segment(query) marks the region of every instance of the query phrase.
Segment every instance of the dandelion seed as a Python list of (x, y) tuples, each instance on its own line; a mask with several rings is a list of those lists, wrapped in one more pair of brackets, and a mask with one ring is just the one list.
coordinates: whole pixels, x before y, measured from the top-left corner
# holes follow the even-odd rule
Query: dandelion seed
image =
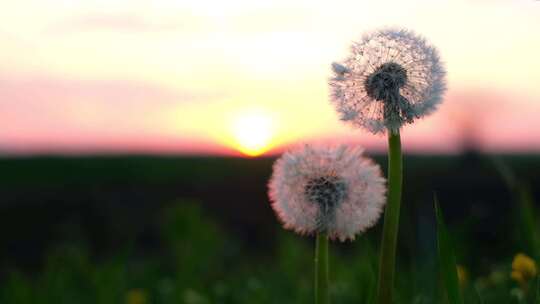
[(331, 98), (341, 116), (342, 120), (346, 121), (357, 127), (362, 127), (373, 133), (382, 133), (389, 130), (395, 133), (405, 124), (411, 123), (420, 118), (433, 112), (441, 101), (445, 88), (445, 70), (439, 58), (437, 51), (422, 38), (410, 31), (399, 29), (386, 29), (372, 32), (367, 34), (358, 42), (353, 44), (351, 48), (351, 55), (342, 63), (332, 63), (334, 77), (330, 79)]
[(380, 168), (369, 159), (362, 156), (362, 149), (357, 147), (340, 146), (336, 148), (322, 147), (314, 147), (307, 145), (305, 147), (285, 153), (274, 165), (274, 171), (269, 184), (269, 195), (274, 210), (287, 229), (293, 230), (301, 234), (325, 233), (332, 239), (338, 239), (342, 241), (353, 238), (359, 233), (374, 225), (379, 218), (385, 202), (385, 180), (382, 176)]

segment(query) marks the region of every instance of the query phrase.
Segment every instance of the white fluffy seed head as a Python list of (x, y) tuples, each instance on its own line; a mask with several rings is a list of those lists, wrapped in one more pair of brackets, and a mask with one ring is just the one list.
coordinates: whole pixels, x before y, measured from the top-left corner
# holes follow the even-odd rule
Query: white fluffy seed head
[(368, 33), (358, 42), (353, 43), (350, 56), (342, 63), (332, 63), (332, 68), (334, 75), (329, 81), (331, 89), (331, 98), (343, 120), (355, 126), (364, 128), (374, 133), (382, 133), (388, 130), (396, 132), (404, 125), (433, 112), (441, 101), (443, 93), (446, 89), (445, 80), (445, 70), (436, 49), (427, 43), (425, 39), (408, 30), (400, 29), (384, 29)]
[(352, 147), (344, 145), (337, 147), (306, 146), (287, 152), (275, 162), (272, 176), (269, 183), (269, 195), (272, 207), (285, 228), (293, 230), (300, 234), (310, 235), (319, 232), (326, 232), (331, 239), (338, 239), (342, 241), (355, 238), (355, 236), (375, 224), (379, 218), (385, 203), (386, 182), (382, 175), (380, 167), (362, 155), (363, 150), (358, 147)]

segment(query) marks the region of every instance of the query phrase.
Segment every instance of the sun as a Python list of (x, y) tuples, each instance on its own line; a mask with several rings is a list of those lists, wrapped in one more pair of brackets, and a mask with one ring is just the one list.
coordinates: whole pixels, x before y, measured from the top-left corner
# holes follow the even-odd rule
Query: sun
[(273, 121), (270, 115), (264, 112), (258, 111), (249, 112), (243, 113), (234, 118), (232, 125), (233, 136), (235, 143), (235, 148), (244, 154), (250, 156), (257, 156), (262, 154), (268, 150), (271, 146), (271, 141), (274, 134), (274, 128)]

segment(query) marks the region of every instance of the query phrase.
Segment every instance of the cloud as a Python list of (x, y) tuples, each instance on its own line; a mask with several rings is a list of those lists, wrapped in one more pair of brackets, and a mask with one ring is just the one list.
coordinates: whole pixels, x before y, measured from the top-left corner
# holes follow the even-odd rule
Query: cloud
[(452, 133), (462, 147), (488, 150), (505, 151), (519, 150), (526, 151), (537, 151), (540, 147), (540, 130), (536, 113), (540, 113), (540, 105), (537, 101), (539, 97), (534, 95), (514, 90), (505, 90), (494, 88), (463, 88), (449, 91), (439, 112), (440, 125), (444, 127), (442, 131)]
[[(9, 145), (9, 141), (47, 141), (52, 142), (72, 138), (76, 142), (82, 137), (95, 138), (101, 136), (130, 136), (134, 138), (145, 132), (167, 132), (166, 126), (172, 123), (164, 119), (165, 115), (173, 109), (190, 104), (200, 104), (208, 100), (219, 98), (218, 94), (201, 93), (188, 90), (174, 89), (148, 83), (125, 80), (80, 80), (44, 77), (9, 78), (0, 76), (0, 144)], [(181, 116), (173, 119), (182, 119)]]
[(150, 103), (154, 105), (168, 103), (187, 102), (210, 98), (212, 94), (205, 94), (184, 90), (173, 89), (150, 83), (116, 79), (108, 80), (91, 80), (36, 76), (20, 77), (14, 78), (0, 75), (0, 93), (1, 99), (0, 104), (18, 104), (31, 103), (54, 104), (64, 102), (78, 102), (87, 101), (107, 103), (111, 106), (145, 104)]
[(53, 26), (52, 32), (66, 33), (84, 31), (102, 31), (125, 32), (134, 32), (138, 33), (143, 32), (160, 32), (175, 31), (183, 28), (185, 24), (177, 21), (172, 22), (160, 20), (156, 21), (151, 18), (142, 16), (137, 14), (120, 13), (112, 14), (94, 13), (66, 20)]

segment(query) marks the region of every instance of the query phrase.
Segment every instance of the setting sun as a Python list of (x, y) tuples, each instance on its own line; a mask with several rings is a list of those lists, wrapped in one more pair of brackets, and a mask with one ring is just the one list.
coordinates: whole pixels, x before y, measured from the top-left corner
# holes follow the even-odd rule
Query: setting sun
[(235, 148), (246, 155), (253, 156), (257, 156), (262, 154), (270, 148), (270, 143), (273, 136), (274, 128), (271, 117), (265, 113), (257, 112), (253, 112), (249, 113), (244, 113), (233, 120), (232, 130), (235, 142)]

